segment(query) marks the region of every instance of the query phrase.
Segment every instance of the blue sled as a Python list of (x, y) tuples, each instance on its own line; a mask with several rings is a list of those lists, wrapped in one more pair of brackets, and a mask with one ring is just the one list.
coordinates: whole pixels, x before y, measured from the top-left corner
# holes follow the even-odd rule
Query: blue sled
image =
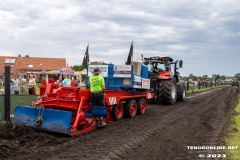
[(107, 113), (108, 112), (106, 107), (98, 106), (96, 106), (92, 108), (92, 115), (95, 117), (106, 117)]
[[(49, 109), (36, 108), (27, 106), (17, 106), (15, 109), (13, 121), (13, 124), (15, 124), (27, 126), (40, 130), (54, 132), (66, 134), (70, 134), (70, 129), (72, 117), (72, 112), (68, 111), (57, 110)], [(37, 125), (36, 127), (36, 122), (39, 115), (39, 112), (42, 113), (42, 117), (43, 119), (42, 124), (38, 127)]]
[(86, 112), (85, 117), (89, 118), (100, 117), (106, 117), (108, 112), (106, 107), (100, 106), (96, 106), (92, 108), (92, 112), (91, 113), (87, 113)]

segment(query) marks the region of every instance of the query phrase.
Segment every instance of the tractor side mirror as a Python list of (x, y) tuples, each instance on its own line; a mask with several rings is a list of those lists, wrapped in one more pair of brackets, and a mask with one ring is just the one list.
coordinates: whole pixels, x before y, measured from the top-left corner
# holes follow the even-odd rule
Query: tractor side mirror
[(182, 68), (183, 62), (181, 59), (179, 62), (179, 67)]

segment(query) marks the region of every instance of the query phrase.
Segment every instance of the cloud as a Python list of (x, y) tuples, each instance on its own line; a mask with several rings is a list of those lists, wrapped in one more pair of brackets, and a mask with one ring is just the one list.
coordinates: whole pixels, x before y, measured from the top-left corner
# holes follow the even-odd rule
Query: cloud
[(238, 1), (234, 0), (213, 1), (201, 0), (193, 2), (189, 0), (175, 1), (159, 0), (134, 0), (130, 2), (126, 0), (110, 0), (100, 2), (96, 0), (81, 1), (75, 0), (56, 0), (50, 1), (42, 0), (38, 0), (30, 2), (26, 0), (4, 0), (0, 2), (0, 28), (1, 32), (0, 37), (0, 55), (17, 55), (19, 54), (40, 57), (65, 57), (70, 65), (81, 64), (88, 42), (90, 45), (90, 61), (101, 60), (115, 64), (121, 64), (126, 61), (130, 46), (132, 41), (134, 41), (134, 59), (139, 59), (141, 54), (148, 56), (162, 55), (184, 60), (184, 67), (181, 71), (182, 75), (187, 75), (191, 73), (198, 75), (216, 73), (230, 75), (240, 72), (236, 64), (238, 64), (240, 44), (240, 25), (239, 21), (240, 17)]

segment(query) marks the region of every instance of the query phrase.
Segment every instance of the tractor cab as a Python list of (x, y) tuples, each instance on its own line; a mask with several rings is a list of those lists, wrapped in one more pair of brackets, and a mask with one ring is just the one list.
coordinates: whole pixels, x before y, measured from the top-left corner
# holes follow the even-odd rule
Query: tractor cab
[(159, 75), (165, 75), (165, 73), (170, 74), (168, 75), (173, 75), (174, 69), (172, 65), (170, 64), (173, 64), (173, 59), (169, 57), (161, 57), (157, 56), (157, 57), (144, 58), (144, 64), (148, 66), (149, 75), (150, 79), (152, 77), (159, 77), (157, 78), (164, 77)]
[(149, 76), (150, 77), (155, 76), (153, 77), (158, 76), (159, 79), (168, 79), (173, 77), (174, 75), (177, 76), (179, 75), (179, 71), (178, 73), (177, 69), (182, 68), (182, 60), (173, 62), (173, 59), (170, 57), (164, 57), (156, 56), (154, 57), (144, 58), (144, 64), (148, 66)]
[(148, 71), (154, 73), (159, 73), (163, 71), (170, 71), (169, 64), (168, 62), (158, 61), (147, 61), (149, 62), (145, 62), (145, 65), (149, 66), (148, 67)]

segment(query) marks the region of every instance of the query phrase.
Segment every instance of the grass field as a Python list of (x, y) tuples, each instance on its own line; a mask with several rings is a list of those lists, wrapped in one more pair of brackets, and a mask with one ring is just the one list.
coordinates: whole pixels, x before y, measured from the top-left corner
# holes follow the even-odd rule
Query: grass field
[(233, 116), (231, 123), (231, 125), (229, 129), (228, 130), (228, 135), (226, 140), (225, 141), (225, 145), (228, 146), (238, 146), (238, 149), (236, 150), (227, 150), (226, 152), (228, 159), (235, 160), (239, 160), (240, 158), (240, 127), (240, 95), (239, 98), (238, 105), (237, 105), (235, 117)]

